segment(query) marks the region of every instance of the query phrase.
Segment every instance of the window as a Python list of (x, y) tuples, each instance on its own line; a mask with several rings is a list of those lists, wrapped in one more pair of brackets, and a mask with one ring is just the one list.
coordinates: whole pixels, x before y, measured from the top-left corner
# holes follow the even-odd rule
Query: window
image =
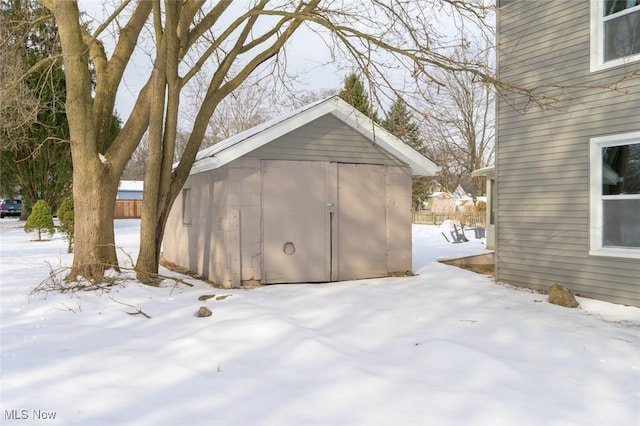
[(621, 65), (630, 62), (640, 60), (640, 0), (591, 0), (591, 71), (595, 71)]
[(187, 225), (191, 224), (192, 217), (191, 208), (192, 210), (191, 201), (191, 188), (186, 188), (182, 190), (182, 214), (183, 224)]
[(640, 132), (600, 137), (591, 139), (590, 154), (591, 167), (590, 200), (591, 204), (590, 225), (590, 253), (594, 255), (635, 258), (640, 258)]

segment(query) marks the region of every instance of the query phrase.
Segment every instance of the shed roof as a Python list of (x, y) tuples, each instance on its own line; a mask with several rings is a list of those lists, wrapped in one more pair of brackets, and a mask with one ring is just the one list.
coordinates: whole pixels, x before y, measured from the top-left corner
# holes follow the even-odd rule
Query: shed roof
[(275, 140), (284, 135), (328, 114), (332, 115), (368, 139), (374, 144), (410, 167), (413, 175), (424, 176), (431, 176), (436, 174), (439, 169), (433, 162), (406, 144), (346, 102), (336, 96), (318, 101), (284, 115), (268, 121), (231, 137), (199, 152), (192, 167), (191, 174), (218, 168), (251, 152)]
[(454, 195), (448, 192), (444, 192), (440, 191), (441, 192), (435, 192), (430, 195), (429, 198), (446, 199), (455, 199)]
[(472, 171), (471, 176), (474, 177), (482, 176), (493, 177), (495, 174), (495, 166), (491, 166), (483, 168)]
[(120, 191), (143, 191), (144, 183), (143, 181), (133, 180), (122, 180), (119, 182), (118, 189)]

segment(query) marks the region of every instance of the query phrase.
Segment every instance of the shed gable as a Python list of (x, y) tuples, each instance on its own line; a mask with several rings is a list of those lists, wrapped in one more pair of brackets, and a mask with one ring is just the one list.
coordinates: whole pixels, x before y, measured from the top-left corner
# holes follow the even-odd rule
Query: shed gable
[(246, 157), (270, 160), (288, 160), (323, 161), (343, 163), (370, 164), (405, 166), (401, 161), (363, 136), (363, 135), (332, 115), (325, 115), (276, 139), (269, 143), (247, 154)]
[(221, 167), (243, 157), (266, 159), (316, 161), (404, 166), (409, 166), (413, 176), (433, 176), (440, 170), (433, 162), (338, 97), (331, 97), (299, 109), (283, 116), (275, 118), (231, 137), (199, 152), (191, 170), (191, 175)]

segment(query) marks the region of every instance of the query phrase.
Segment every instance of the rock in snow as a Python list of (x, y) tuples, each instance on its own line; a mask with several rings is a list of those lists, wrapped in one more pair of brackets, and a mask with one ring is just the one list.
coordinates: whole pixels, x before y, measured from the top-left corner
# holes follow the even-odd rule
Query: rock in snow
[(208, 308), (203, 306), (199, 308), (195, 315), (197, 317), (208, 317), (212, 315), (212, 311)]
[(564, 307), (575, 308), (579, 307), (579, 303), (576, 300), (572, 292), (564, 287), (558, 284), (553, 284), (550, 288), (548, 292), (548, 299), (549, 303), (555, 304)]

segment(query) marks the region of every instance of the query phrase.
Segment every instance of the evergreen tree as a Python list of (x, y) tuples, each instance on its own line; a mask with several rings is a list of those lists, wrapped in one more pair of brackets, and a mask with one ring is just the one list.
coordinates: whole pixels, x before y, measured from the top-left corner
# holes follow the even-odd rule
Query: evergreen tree
[(10, 80), (15, 77), (5, 73), (2, 80), (3, 95), (13, 99), (7, 102), (3, 98), (0, 125), (0, 191), (7, 194), (20, 194), (23, 201), (23, 219), (27, 217), (31, 206), (39, 199), (46, 200), (49, 205), (57, 205), (71, 193), (72, 162), (69, 142), (69, 131), (65, 109), (66, 91), (65, 76), (60, 57), (61, 49), (55, 23), (49, 11), (33, 0), (17, 0), (1, 3), (0, 8), (1, 31), (4, 36), (3, 59), (13, 58), (13, 67), (31, 72), (23, 74), (22, 84), (35, 106), (29, 120), (11, 121), (18, 115), (16, 111), (25, 101), (23, 94), (14, 90), (16, 83)]
[(363, 82), (355, 72), (353, 72), (345, 78), (344, 87), (339, 93), (339, 97), (376, 122), (378, 121), (377, 114), (372, 108), (368, 93)]
[(423, 141), (420, 135), (419, 125), (413, 119), (412, 114), (404, 100), (398, 96), (390, 108), (385, 118), (381, 123), (384, 128), (410, 146), (416, 150), (422, 153), (423, 147)]
[[(424, 154), (424, 147), (418, 124), (413, 119), (412, 114), (404, 100), (398, 96), (390, 108), (381, 124), (384, 128), (420, 153)], [(415, 210), (420, 210), (422, 203), (429, 194), (429, 184), (430, 178), (426, 177), (414, 177), (412, 181), (412, 205)]]
[(25, 232), (37, 231), (38, 235), (38, 241), (42, 241), (42, 233), (46, 232), (52, 235), (55, 231), (51, 210), (48, 204), (43, 200), (38, 200), (33, 207), (31, 212), (28, 217), (24, 227)]
[(68, 253), (72, 253), (73, 251), (74, 218), (74, 206), (72, 197), (69, 197), (64, 200), (60, 206), (57, 211), (57, 216), (60, 223), (59, 229), (65, 236), (68, 242)]

